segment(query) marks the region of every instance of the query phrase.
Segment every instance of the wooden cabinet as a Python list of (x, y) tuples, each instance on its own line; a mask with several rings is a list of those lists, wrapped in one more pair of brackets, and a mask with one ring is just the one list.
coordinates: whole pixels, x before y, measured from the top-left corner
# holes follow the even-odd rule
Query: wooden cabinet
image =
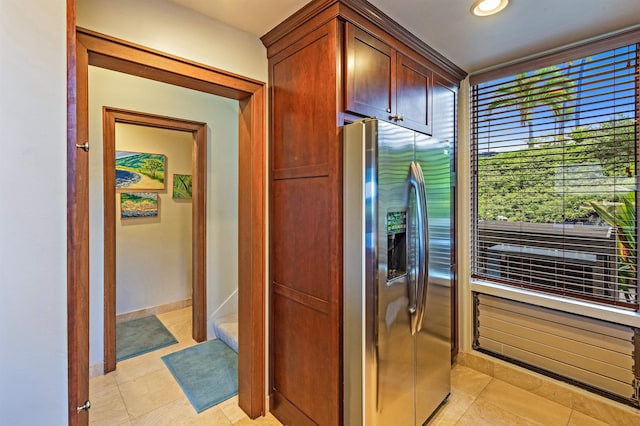
[(389, 120), (392, 112), (396, 110), (396, 53), (394, 49), (362, 30), (347, 22), (346, 27), (346, 54), (347, 58), (345, 95), (346, 101), (345, 110), (357, 114), (365, 116), (375, 116), (381, 119)]
[[(314, 0), (261, 38), (269, 59), (269, 209), (269, 314), (270, 410), (285, 425), (342, 425), (342, 327), (343, 175), (342, 126), (345, 121), (372, 115), (388, 120), (397, 112), (405, 115), (400, 124), (425, 133), (431, 133), (433, 117), (431, 91), (436, 71), (455, 90), (465, 73), (407, 32), (376, 8), (363, 0)], [(442, 112), (451, 118), (455, 111)]]
[(433, 82), (433, 71), (423, 64), (396, 50), (370, 34), (350, 23), (346, 23), (346, 32), (345, 111), (364, 116), (375, 116), (379, 119), (392, 122), (426, 134), (432, 134), (432, 100), (431, 93)]
[(396, 95), (397, 102), (396, 115), (400, 121), (395, 121), (400, 125), (404, 126), (425, 134), (432, 134), (433, 123), (433, 98), (432, 94), (433, 82), (433, 72), (425, 66), (418, 62), (398, 52), (397, 67), (397, 72)]

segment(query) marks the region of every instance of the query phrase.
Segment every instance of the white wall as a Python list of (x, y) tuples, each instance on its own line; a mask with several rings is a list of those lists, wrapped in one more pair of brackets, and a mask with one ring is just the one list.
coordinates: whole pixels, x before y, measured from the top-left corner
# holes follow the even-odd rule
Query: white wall
[(470, 93), (469, 78), (467, 77), (460, 85), (458, 101), (458, 132), (457, 184), (458, 192), (457, 196), (458, 222), (458, 306), (459, 341), (460, 351), (467, 352), (472, 351), (473, 335), (473, 300), (470, 288), (470, 241), (471, 231), (470, 216), (467, 212), (471, 212), (470, 195), (471, 187), (470, 160), (471, 156), (470, 147), (470, 123), (469, 119), (470, 109)]
[(116, 151), (123, 151), (152, 153), (165, 155), (165, 189), (157, 191), (158, 197), (158, 217), (121, 218), (120, 190), (115, 196), (116, 215), (116, 315), (185, 300), (191, 298), (192, 288), (191, 244), (192, 240), (192, 204), (190, 199), (176, 199), (172, 197), (173, 179), (174, 173), (192, 175), (192, 150), (194, 143), (193, 134), (187, 132), (121, 123), (117, 123), (115, 131)]
[(0, 160), (0, 259), (0, 423), (10, 425), (67, 425), (66, 263), (66, 9), (64, 0), (3, 0), (0, 7), (0, 119), (2, 154)]
[[(207, 148), (208, 152), (207, 185), (207, 300), (208, 317), (237, 287), (237, 264), (238, 152), (238, 102), (204, 93), (90, 66), (89, 71), (89, 92), (90, 188), (90, 277), (91, 281), (90, 298), (90, 364), (94, 365), (103, 362), (103, 299), (104, 290), (103, 209), (102, 106), (107, 106), (203, 122), (207, 123)], [(212, 333), (211, 324), (207, 325), (208, 332)]]
[(78, 26), (126, 40), (234, 73), (266, 82), (268, 75), (266, 50), (257, 37), (232, 28), (166, 0), (77, 0), (77, 20)]

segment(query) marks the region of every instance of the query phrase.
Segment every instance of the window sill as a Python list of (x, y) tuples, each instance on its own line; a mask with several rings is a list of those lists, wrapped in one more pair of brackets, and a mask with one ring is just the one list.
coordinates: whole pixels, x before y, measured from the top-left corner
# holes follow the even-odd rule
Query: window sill
[(563, 298), (551, 294), (547, 294), (533, 291), (475, 279), (471, 279), (470, 286), (471, 291), (517, 301), (584, 316), (623, 325), (640, 328), (640, 312), (629, 311), (610, 306), (592, 303), (585, 301)]

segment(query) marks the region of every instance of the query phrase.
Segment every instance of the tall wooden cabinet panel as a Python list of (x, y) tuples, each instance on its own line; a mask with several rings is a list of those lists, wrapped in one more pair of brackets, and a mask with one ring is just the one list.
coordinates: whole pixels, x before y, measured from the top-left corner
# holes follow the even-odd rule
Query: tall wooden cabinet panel
[(341, 237), (341, 151), (336, 124), (337, 107), (338, 23), (335, 19), (295, 41), (270, 59), (270, 171), (270, 332), (270, 379), (271, 411), (286, 424), (307, 425), (336, 425), (340, 423), (341, 389), (340, 351), (341, 305), (339, 282), (341, 271), (342, 242)]
[[(430, 135), (433, 131), (450, 137), (451, 127), (455, 120), (451, 95), (442, 95), (442, 102), (432, 102), (434, 80), (443, 74), (454, 92), (465, 73), (364, 0), (314, 0), (262, 37), (269, 58), (270, 176), (269, 200), (270, 278), (269, 349), (270, 371), (270, 410), (284, 425), (309, 425), (334, 426), (342, 424), (343, 393), (342, 388), (342, 301), (343, 243), (342, 180), (343, 168), (341, 127), (345, 120), (372, 115)], [(446, 117), (439, 128), (432, 117)], [(439, 105), (444, 105), (443, 111), (435, 112)]]

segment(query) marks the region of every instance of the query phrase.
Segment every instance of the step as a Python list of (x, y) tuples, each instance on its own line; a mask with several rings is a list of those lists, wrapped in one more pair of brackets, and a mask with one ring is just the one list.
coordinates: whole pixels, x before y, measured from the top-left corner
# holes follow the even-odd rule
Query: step
[(237, 313), (214, 319), (213, 328), (216, 337), (226, 344), (237, 353), (238, 351), (238, 318)]

